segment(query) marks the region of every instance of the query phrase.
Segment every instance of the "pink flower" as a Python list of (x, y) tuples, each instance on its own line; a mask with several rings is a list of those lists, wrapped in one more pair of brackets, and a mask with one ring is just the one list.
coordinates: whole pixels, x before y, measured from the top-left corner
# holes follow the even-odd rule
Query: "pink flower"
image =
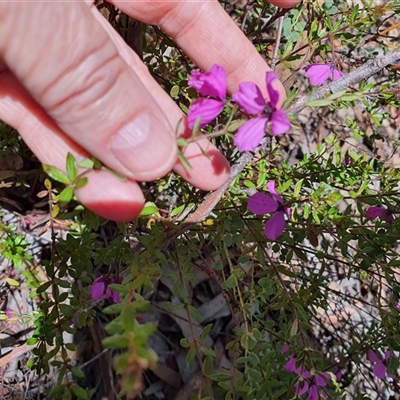
[(372, 363), (376, 363), (376, 364), (373, 369), (373, 374), (374, 372), (375, 376), (381, 379), (385, 378), (387, 376), (393, 379), (395, 379), (394, 375), (387, 374), (387, 369), (386, 362), (391, 356), (391, 355), (390, 351), (386, 351), (382, 359), (379, 358), (375, 351), (371, 350), (368, 350), (368, 358)]
[(268, 123), (271, 130), (271, 134), (274, 136), (283, 134), (289, 131), (291, 124), (286, 114), (285, 110), (276, 108), (279, 98), (279, 92), (273, 88), (272, 83), (274, 80), (278, 79), (278, 75), (274, 72), (266, 72), (266, 86), (270, 101), (267, 103), (263, 97), (261, 91), (258, 86), (251, 82), (247, 82), (239, 84), (239, 90), (232, 97), (235, 102), (239, 104), (243, 111), (247, 114), (255, 117), (244, 123), (238, 130), (235, 136), (234, 143), (240, 151), (250, 151), (255, 149), (261, 142), (264, 136)]
[(212, 98), (200, 98), (194, 101), (189, 108), (188, 117), (188, 127), (192, 130), (196, 122), (200, 117), (200, 127), (202, 128), (207, 125), (221, 113), (224, 108), (227, 88), (226, 73), (224, 68), (215, 64), (209, 72), (203, 73), (196, 70), (192, 71), (191, 76), (188, 82), (189, 86), (193, 87), (201, 95), (210, 97)]
[(323, 85), (330, 77), (334, 81), (344, 76), (344, 74), (338, 70), (331, 64), (311, 64), (302, 68), (307, 71), (306, 75), (310, 80), (311, 85), (316, 86)]
[(91, 289), (91, 298), (94, 302), (102, 299), (102, 298), (106, 299), (111, 298), (115, 304), (120, 302), (120, 294), (109, 289), (108, 286), (114, 283), (121, 283), (123, 278), (118, 278), (110, 277), (108, 278), (103, 275), (99, 276), (101, 277), (96, 278), (92, 284)]
[(364, 216), (368, 218), (377, 219), (375, 218), (380, 218), (386, 221), (387, 222), (391, 222), (395, 219), (393, 213), (386, 208), (384, 207), (372, 206), (365, 212)]
[(297, 374), (301, 378), (296, 382), (294, 386), (296, 395), (300, 397), (308, 392), (307, 400), (317, 400), (321, 397), (326, 398), (326, 394), (323, 390), (320, 394), (319, 388), (327, 386), (327, 382), (332, 378), (328, 373), (324, 372), (320, 372), (314, 375), (313, 375), (306, 369), (304, 365), (300, 365), (299, 367), (296, 367), (296, 363), (297, 359), (293, 354), (291, 354), (287, 363), (286, 364), (285, 369), (290, 372)]
[(271, 218), (266, 222), (264, 232), (266, 237), (271, 240), (275, 240), (283, 233), (285, 226), (285, 214), (290, 216), (290, 208), (285, 207), (284, 200), (275, 190), (275, 181), (270, 181), (267, 185), (270, 195), (262, 193), (257, 193), (250, 197), (248, 201), (248, 209), (253, 213), (257, 215), (273, 214)]

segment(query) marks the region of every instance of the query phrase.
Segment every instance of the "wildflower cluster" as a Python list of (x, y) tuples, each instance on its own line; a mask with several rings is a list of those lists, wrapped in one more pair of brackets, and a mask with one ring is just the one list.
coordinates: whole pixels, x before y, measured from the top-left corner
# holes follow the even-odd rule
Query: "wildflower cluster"
[(376, 352), (370, 349), (368, 352), (368, 360), (375, 364), (373, 368), (373, 372), (375, 376), (381, 379), (388, 377), (394, 380), (395, 376), (387, 373), (387, 360), (389, 360), (392, 355), (390, 351), (386, 351), (382, 359), (376, 353)]
[[(313, 374), (306, 369), (304, 365), (296, 366), (297, 360), (296, 356), (293, 354), (291, 354), (286, 364), (285, 368), (288, 372), (292, 372), (298, 375), (298, 379), (294, 386), (296, 396), (302, 396), (308, 393), (307, 400), (317, 400), (320, 398), (326, 398), (327, 396), (326, 390), (320, 388), (325, 388), (331, 379), (331, 375), (325, 372), (320, 372)], [(284, 346), (282, 352), (288, 351), (288, 346)]]
[[(283, 134), (289, 131), (291, 123), (283, 109), (278, 109), (277, 107), (279, 100), (279, 92), (273, 88), (273, 82), (279, 78), (275, 72), (266, 72), (266, 89), (270, 100), (265, 100), (259, 87), (251, 82), (244, 82), (239, 85), (239, 90), (232, 97), (246, 115), (250, 118), (239, 128), (234, 140), (235, 144), (240, 151), (252, 151), (260, 144), (265, 134), (266, 129), (269, 128), (272, 135), (274, 136)], [(188, 127), (192, 130), (198, 120), (201, 128), (205, 127), (222, 112), (226, 101), (227, 82), (225, 69), (215, 64), (209, 72), (201, 73), (198, 71), (193, 71), (189, 80), (189, 85), (196, 89), (198, 93), (208, 98), (200, 98), (194, 101), (190, 107), (188, 115)]]

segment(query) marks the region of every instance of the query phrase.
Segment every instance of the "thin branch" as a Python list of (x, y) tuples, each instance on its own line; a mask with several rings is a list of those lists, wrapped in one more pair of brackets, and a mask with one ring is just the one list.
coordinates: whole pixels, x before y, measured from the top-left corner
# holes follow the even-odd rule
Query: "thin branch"
[(354, 71), (346, 75), (340, 79), (329, 83), (321, 87), (312, 94), (303, 96), (297, 101), (287, 110), (289, 115), (295, 115), (302, 111), (309, 101), (321, 99), (331, 93), (335, 93), (346, 89), (350, 86), (358, 83), (369, 78), (389, 65), (394, 64), (400, 60), (400, 48), (380, 58), (374, 59), (369, 61), (365, 64)]
[(270, 67), (273, 72), (274, 70), (277, 62), (279, 49), (282, 34), (283, 26), (284, 16), (280, 16), (278, 20), (277, 34), (276, 38), (275, 45), (272, 58)]
[[(394, 64), (400, 60), (400, 49), (392, 52), (380, 58), (372, 60), (340, 79), (323, 86), (310, 95), (306, 95), (302, 97), (288, 109), (288, 115), (295, 115), (304, 109), (309, 101), (315, 100), (323, 98), (329, 94), (341, 91), (370, 77), (389, 65)], [(206, 196), (202, 202), (193, 213), (189, 214), (187, 218), (180, 224), (181, 228), (166, 239), (160, 248), (165, 249), (178, 237), (191, 228), (198, 222), (209, 216), (233, 181), (243, 170), (247, 164), (253, 157), (253, 153), (246, 151), (232, 167), (229, 179), (222, 187)], [(269, 138), (267, 136), (255, 152), (257, 152)]]

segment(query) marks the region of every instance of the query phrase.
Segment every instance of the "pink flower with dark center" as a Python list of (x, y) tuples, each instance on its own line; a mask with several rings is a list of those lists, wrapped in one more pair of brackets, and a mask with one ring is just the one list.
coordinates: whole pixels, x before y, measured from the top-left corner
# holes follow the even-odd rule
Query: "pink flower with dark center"
[(332, 81), (338, 80), (340, 78), (344, 76), (344, 74), (335, 68), (333, 64), (311, 64), (302, 68), (306, 71), (306, 75), (310, 80), (311, 85), (316, 86), (322, 85), (327, 82), (328, 79), (332, 79)]
[(387, 376), (393, 379), (395, 379), (394, 375), (387, 374), (387, 369), (386, 362), (391, 356), (391, 355), (390, 351), (386, 351), (382, 359), (378, 357), (378, 356), (375, 351), (371, 350), (368, 350), (368, 358), (371, 362), (376, 364), (373, 368), (373, 372), (375, 376), (381, 379), (385, 378)]
[(262, 193), (257, 193), (250, 197), (248, 201), (248, 209), (253, 213), (257, 215), (273, 214), (265, 225), (264, 233), (267, 238), (271, 240), (276, 240), (281, 235), (284, 230), (286, 222), (285, 221), (285, 215), (290, 216), (291, 208), (286, 207), (283, 198), (275, 191), (275, 181), (270, 181), (267, 185), (270, 195)]
[(364, 216), (368, 218), (377, 219), (375, 218), (380, 218), (386, 221), (387, 222), (391, 222), (394, 220), (394, 216), (392, 212), (386, 208), (384, 207), (372, 206), (365, 212)]
[(210, 70), (211, 71), (205, 73), (195, 70), (192, 71), (188, 84), (195, 89), (200, 94), (208, 97), (196, 99), (189, 108), (188, 115), (188, 127), (192, 130), (196, 122), (200, 117), (200, 127), (203, 128), (219, 115), (223, 110), (225, 102), (227, 87), (226, 73), (224, 68), (215, 64)]
[(277, 109), (277, 105), (279, 100), (279, 92), (273, 88), (272, 82), (278, 79), (278, 75), (274, 72), (266, 72), (266, 86), (270, 101), (267, 102), (262, 95), (261, 91), (257, 85), (251, 82), (247, 82), (239, 84), (239, 90), (232, 97), (235, 102), (239, 104), (243, 111), (248, 115), (254, 117), (243, 124), (238, 130), (235, 136), (234, 143), (240, 151), (252, 151), (261, 143), (268, 125), (273, 136), (284, 134), (289, 131), (291, 124), (284, 109)]
[(99, 276), (101, 277), (96, 278), (92, 284), (91, 289), (91, 299), (94, 301), (98, 301), (98, 300), (111, 298), (115, 304), (120, 302), (120, 294), (109, 289), (108, 285), (115, 283), (121, 283), (123, 278), (108, 277), (108, 278), (103, 275)]

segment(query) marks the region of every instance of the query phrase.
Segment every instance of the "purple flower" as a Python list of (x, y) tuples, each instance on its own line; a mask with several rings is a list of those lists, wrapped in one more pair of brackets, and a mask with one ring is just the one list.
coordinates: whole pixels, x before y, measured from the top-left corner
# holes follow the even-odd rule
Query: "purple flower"
[(275, 181), (270, 181), (267, 185), (270, 195), (262, 193), (257, 193), (250, 197), (248, 201), (248, 209), (253, 213), (258, 215), (273, 214), (271, 218), (266, 222), (264, 232), (266, 237), (271, 240), (275, 240), (283, 233), (285, 226), (285, 214), (289, 216), (290, 214), (290, 208), (285, 207), (284, 199), (275, 191)]
[(311, 64), (302, 68), (306, 71), (306, 75), (310, 80), (311, 85), (318, 86), (324, 84), (330, 77), (334, 81), (344, 76), (344, 74), (338, 70), (331, 64)]
[(398, 303), (397, 301), (396, 307), (395, 305), (396, 309), (400, 310), (400, 301)]
[(307, 400), (318, 400), (319, 396), (326, 397), (326, 392), (319, 393), (319, 388), (327, 386), (327, 382), (332, 378), (328, 373), (324, 372), (320, 372), (313, 375), (306, 369), (304, 365), (300, 365), (299, 367), (296, 367), (296, 363), (297, 359), (293, 354), (291, 354), (287, 363), (286, 364), (285, 369), (290, 372), (297, 374), (301, 378), (296, 382), (294, 386), (296, 395), (300, 397), (308, 392)]
[(382, 359), (379, 358), (375, 351), (371, 350), (368, 350), (368, 358), (371, 362), (376, 364), (373, 369), (373, 372), (375, 376), (381, 379), (385, 378), (387, 376), (393, 379), (395, 379), (394, 375), (387, 374), (387, 369), (386, 362), (391, 356), (391, 355), (390, 351), (386, 351)]
[(92, 284), (91, 289), (91, 299), (94, 301), (100, 300), (104, 297), (106, 299), (111, 298), (115, 304), (120, 302), (120, 294), (109, 289), (108, 285), (115, 283), (122, 283), (122, 278), (109, 277), (109, 279), (103, 275), (99, 276), (101, 277), (96, 278)]
[(189, 86), (193, 87), (201, 95), (210, 97), (212, 98), (200, 98), (194, 101), (189, 108), (188, 117), (188, 126), (191, 130), (194, 127), (196, 120), (200, 118), (200, 127), (202, 128), (207, 125), (221, 113), (224, 107), (227, 88), (226, 72), (224, 68), (215, 64), (210, 70), (209, 72), (203, 73), (196, 70), (192, 71), (191, 76), (188, 82)]
[(283, 134), (289, 131), (291, 124), (284, 109), (276, 109), (279, 98), (279, 92), (273, 88), (272, 83), (274, 80), (278, 79), (278, 75), (274, 72), (266, 72), (266, 86), (270, 101), (266, 102), (262, 95), (261, 91), (257, 85), (251, 82), (247, 82), (239, 84), (239, 90), (232, 97), (235, 102), (239, 104), (243, 111), (247, 114), (255, 117), (244, 123), (238, 130), (235, 136), (234, 143), (240, 151), (250, 151), (255, 149), (261, 142), (264, 136), (268, 124), (270, 125), (271, 133), (274, 136)]
[(395, 219), (393, 213), (386, 208), (384, 207), (372, 206), (365, 212), (364, 216), (368, 218), (377, 219), (375, 218), (380, 218), (386, 221), (387, 222), (391, 222)]

